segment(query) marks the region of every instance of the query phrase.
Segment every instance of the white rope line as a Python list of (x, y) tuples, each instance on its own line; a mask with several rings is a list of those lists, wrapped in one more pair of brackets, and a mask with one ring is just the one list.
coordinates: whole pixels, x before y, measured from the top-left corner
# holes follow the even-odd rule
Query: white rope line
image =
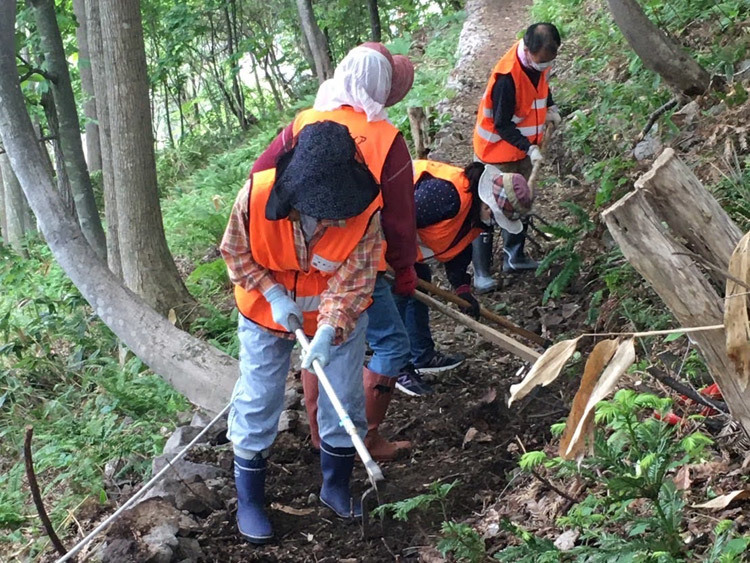
[(63, 556), (56, 560), (56, 563), (62, 563), (69, 560), (79, 552), (113, 521), (134, 504), (138, 500), (168, 471), (172, 468), (174, 463), (183, 457), (199, 440), (227, 411), (230, 407), (231, 403), (225, 406), (219, 414), (189, 443), (170, 461), (157, 473), (135, 494), (110, 516), (100, 524)]

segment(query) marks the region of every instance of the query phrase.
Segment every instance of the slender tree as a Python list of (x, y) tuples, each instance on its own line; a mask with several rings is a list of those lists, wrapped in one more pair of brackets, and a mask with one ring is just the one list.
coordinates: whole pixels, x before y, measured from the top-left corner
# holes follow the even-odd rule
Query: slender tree
[(83, 106), (84, 114), (86, 118), (85, 128), (87, 165), (90, 172), (102, 170), (101, 146), (99, 136), (99, 126), (97, 121), (96, 98), (93, 83), (92, 68), (89, 51), (85, 0), (73, 0), (73, 8), (78, 24), (76, 31), (76, 37), (79, 51), (78, 64), (81, 80), (81, 84), (85, 99)]
[(98, 255), (104, 259), (106, 255), (106, 241), (101, 221), (98, 212), (86, 163), (80, 134), (81, 130), (67, 62), (55, 11), (54, 0), (28, 0), (33, 9), (48, 73), (51, 77), (52, 88), (59, 117), (60, 141), (70, 181), (78, 219), (85, 236)]
[(710, 80), (708, 72), (689, 56), (684, 51), (676, 42), (649, 20), (637, 0), (607, 0), (614, 20), (630, 45), (641, 59), (646, 67), (657, 73), (672, 87), (687, 95), (698, 95), (704, 93), (708, 87)]
[(39, 220), (45, 239), (57, 261), (103, 321), (149, 366), (197, 405), (213, 411), (219, 411), (229, 399), (238, 371), (237, 360), (176, 328), (165, 318), (154, 311), (146, 302), (124, 287), (106, 267), (85, 240), (77, 223), (66, 211), (62, 202), (53, 187), (34, 134), (17, 77), (14, 48), (15, 0), (0, 0), (0, 135), (22, 186)]
[(172, 308), (180, 315), (193, 311), (195, 303), (185, 287), (167, 246), (158, 195), (154, 147), (149, 99), (149, 84), (139, 0), (103, 0), (99, 2), (102, 29), (107, 31), (103, 38), (108, 107), (111, 136), (110, 140), (119, 224), (118, 233), (123, 279), (127, 287), (142, 297), (160, 313), (167, 314)]
[(23, 245), (25, 235), (33, 230), (31, 217), (28, 204), (9, 159), (7, 152), (3, 152), (0, 156), (0, 169), (2, 173), (4, 192), (4, 208), (5, 224), (4, 237), (9, 245), (19, 254), (23, 256), (28, 255)]
[(99, 129), (100, 153), (102, 157), (102, 174), (105, 210), (105, 215), (107, 226), (107, 262), (110, 269), (118, 278), (122, 280), (122, 270), (120, 254), (118, 229), (119, 221), (115, 188), (114, 173), (112, 165), (111, 137), (107, 96), (107, 79), (104, 60), (101, 26), (101, 21), (98, 0), (85, 2), (87, 29), (87, 35), (91, 65), (94, 94), (97, 101), (97, 114), (99, 122)]
[(367, 0), (368, 9), (370, 20), (371, 40), (377, 42), (381, 42), (382, 34), (381, 25), (377, 0)]
[(313, 11), (312, 0), (296, 0), (297, 8), (301, 23), (302, 28), (315, 63), (315, 73), (320, 83), (329, 78), (333, 75), (333, 68), (328, 49), (328, 44), (325, 36), (318, 25)]
[(5, 205), (5, 192), (2, 173), (2, 166), (0, 166), (0, 234), (3, 244), (8, 245), (10, 244), (8, 236), (8, 226)]

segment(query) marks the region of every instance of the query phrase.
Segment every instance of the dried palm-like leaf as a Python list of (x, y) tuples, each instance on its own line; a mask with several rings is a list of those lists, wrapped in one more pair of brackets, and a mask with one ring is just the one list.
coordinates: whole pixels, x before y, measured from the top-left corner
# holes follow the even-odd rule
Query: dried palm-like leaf
[(750, 285), (750, 231), (740, 241), (733, 253), (729, 265), (729, 273), (732, 277), (745, 283), (745, 287), (730, 277), (727, 281), (724, 321), (726, 332), (727, 355), (735, 365), (740, 389), (744, 391), (750, 381), (750, 330), (748, 312), (749, 299), (747, 285)]
[(510, 387), (510, 397), (508, 401), (509, 408), (513, 402), (521, 399), (537, 386), (546, 386), (558, 377), (564, 365), (573, 354), (575, 350), (580, 337), (574, 339), (562, 341), (552, 346), (536, 361), (527, 375), (521, 382)]
[(584, 455), (586, 440), (591, 445), (593, 441), (594, 425), (593, 426), (594, 413), (590, 411), (583, 423), (581, 434), (582, 438), (573, 449), (569, 450), (570, 443), (575, 430), (581, 422), (583, 413), (589, 398), (597, 384), (603, 369), (609, 363), (618, 347), (618, 339), (611, 339), (599, 342), (592, 351), (586, 363), (583, 376), (578, 390), (572, 404), (570, 413), (567, 419), (565, 430), (562, 436), (559, 449), (559, 455), (568, 460), (580, 458)]
[(732, 502), (742, 500), (750, 499), (750, 489), (745, 489), (741, 490), (736, 490), (726, 494), (717, 497), (709, 501), (699, 504), (693, 505), (694, 508), (702, 508), (716, 510), (721, 510), (728, 507)]
[(593, 412), (595, 405), (611, 393), (620, 377), (635, 361), (635, 354), (634, 339), (632, 338), (620, 344), (611, 361), (605, 369), (588, 398), (565, 454), (567, 456), (577, 449), (583, 449), (584, 445), (578, 443), (583, 441), (583, 434), (586, 420), (589, 414)]

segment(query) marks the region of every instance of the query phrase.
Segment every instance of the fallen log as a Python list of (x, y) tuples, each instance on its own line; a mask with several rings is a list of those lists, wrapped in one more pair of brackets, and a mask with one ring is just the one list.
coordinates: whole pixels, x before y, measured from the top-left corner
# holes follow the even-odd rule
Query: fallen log
[[(511, 332), (527, 339), (535, 343), (545, 347), (549, 344), (548, 340), (537, 334), (521, 327), (515, 324), (508, 319), (481, 306), (480, 309), (480, 316), (486, 319), (494, 322)], [(430, 293), (455, 304), (461, 307), (467, 307), (471, 305), (468, 302), (449, 291), (443, 289), (434, 284), (420, 279), (418, 282), (418, 288)]]

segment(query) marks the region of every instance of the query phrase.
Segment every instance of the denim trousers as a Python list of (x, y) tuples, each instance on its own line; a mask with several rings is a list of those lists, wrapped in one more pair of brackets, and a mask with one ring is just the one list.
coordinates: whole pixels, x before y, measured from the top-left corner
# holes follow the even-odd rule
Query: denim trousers
[[(430, 327), (429, 310), (428, 306), (412, 297), (396, 296), (396, 303), (401, 317), (408, 333), (410, 345), (410, 360), (416, 366), (424, 365), (432, 359), (435, 354), (435, 345), (431, 335)], [(416, 263), (415, 268), (418, 278), (428, 282), (431, 282), (431, 270), (428, 264)]]
[(409, 337), (395, 302), (391, 287), (383, 274), (378, 274), (372, 297), (373, 301), (368, 309), (369, 324), (366, 335), (367, 343), (373, 353), (368, 365), (370, 370), (386, 377), (397, 377), (410, 360)]
[[(290, 366), (290, 357), (296, 341), (276, 337), (240, 314), (238, 330), (240, 345), (240, 376), (234, 388), (228, 422), (228, 438), (232, 441), (235, 454), (245, 459), (252, 459), (259, 454), (266, 456), (276, 437), (279, 420), (283, 407), (285, 385)], [(367, 426), (365, 415), (362, 369), (365, 350), (365, 334), (368, 322), (368, 314), (362, 314), (349, 338), (340, 345), (332, 347), (330, 362), (324, 369), (339, 399), (362, 437), (366, 434)], [(321, 440), (335, 448), (352, 447), (352, 441), (341, 424), (339, 418), (321, 385), (318, 400), (318, 421)]]

